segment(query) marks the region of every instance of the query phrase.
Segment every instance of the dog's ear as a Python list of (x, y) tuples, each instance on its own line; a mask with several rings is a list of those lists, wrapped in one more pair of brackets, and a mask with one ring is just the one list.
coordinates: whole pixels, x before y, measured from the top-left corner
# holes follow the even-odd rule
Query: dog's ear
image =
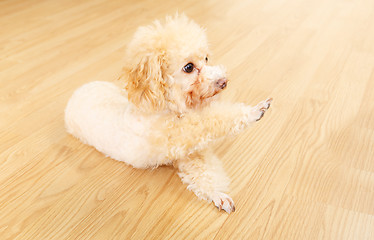
[(147, 110), (159, 111), (165, 108), (166, 103), (167, 85), (165, 69), (166, 69), (166, 63), (164, 55), (161, 53), (157, 54), (153, 53), (151, 54), (147, 54), (143, 57), (139, 58), (138, 61), (132, 62), (130, 66), (124, 67), (123, 76), (120, 77), (126, 81), (126, 89), (128, 93), (128, 98), (132, 103), (141, 108)]

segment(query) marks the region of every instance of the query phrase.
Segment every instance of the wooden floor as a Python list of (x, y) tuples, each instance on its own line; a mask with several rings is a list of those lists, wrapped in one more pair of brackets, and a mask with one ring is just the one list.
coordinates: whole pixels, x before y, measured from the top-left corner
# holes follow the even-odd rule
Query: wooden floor
[[(2, 0), (0, 4), (0, 239), (227, 239), (374, 239), (374, 0), (272, 0), (166, 1), (44, 0)], [(73, 138), (65, 132), (63, 119), (64, 107), (75, 88), (93, 80), (116, 81), (121, 69), (126, 46), (137, 27), (178, 11), (184, 12), (206, 28), (213, 54), (212, 61), (226, 66), (231, 80), (222, 98), (254, 104), (270, 96), (274, 98), (272, 108), (258, 124), (238, 137), (216, 147), (216, 151), (232, 181), (230, 194), (235, 201), (237, 211), (230, 215), (219, 211), (211, 204), (198, 200), (181, 182), (172, 167), (164, 167), (153, 170), (137, 170), (108, 158)]]

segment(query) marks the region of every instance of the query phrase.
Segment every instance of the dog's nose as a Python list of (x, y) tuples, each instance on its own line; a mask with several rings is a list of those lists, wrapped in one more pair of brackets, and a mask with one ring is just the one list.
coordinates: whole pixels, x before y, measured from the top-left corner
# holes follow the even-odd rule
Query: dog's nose
[(224, 89), (227, 85), (227, 79), (226, 78), (223, 78), (219, 79), (216, 83), (219, 88)]
[(223, 79), (219, 79), (217, 82), (217, 86), (221, 89), (224, 89), (227, 85), (227, 79), (225, 78), (221, 78)]

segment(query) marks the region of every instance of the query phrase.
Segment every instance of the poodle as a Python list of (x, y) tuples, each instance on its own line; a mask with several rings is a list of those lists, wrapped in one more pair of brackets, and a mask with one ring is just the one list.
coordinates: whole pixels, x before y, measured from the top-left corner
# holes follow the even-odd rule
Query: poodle
[(87, 83), (75, 91), (69, 101), (65, 110), (65, 120), (67, 131), (85, 143), (93, 146), (99, 151), (116, 160), (124, 162), (136, 168), (155, 168), (162, 165), (174, 165), (183, 183), (200, 198), (214, 203), (217, 208), (230, 213), (235, 211), (234, 201), (227, 194), (229, 181), (218, 158), (211, 152), (212, 144), (226, 136), (238, 134), (249, 125), (261, 119), (273, 100), (270, 98), (253, 107), (240, 103), (226, 103), (218, 100), (219, 93), (226, 88), (228, 82), (224, 68), (220, 66), (211, 66), (208, 62), (209, 53), (205, 30), (184, 15), (178, 15), (168, 18), (162, 23), (156, 20), (151, 26), (139, 27), (127, 48), (124, 68), (119, 79), (125, 84), (123, 88), (117, 87), (114, 83), (98, 81)]

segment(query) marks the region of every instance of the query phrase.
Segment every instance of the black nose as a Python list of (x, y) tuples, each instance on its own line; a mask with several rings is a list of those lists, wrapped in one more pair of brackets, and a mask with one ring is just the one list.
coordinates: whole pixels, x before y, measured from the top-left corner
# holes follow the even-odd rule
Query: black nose
[(223, 79), (219, 79), (216, 83), (219, 88), (224, 89), (227, 85), (227, 79), (225, 78), (221, 78)]

